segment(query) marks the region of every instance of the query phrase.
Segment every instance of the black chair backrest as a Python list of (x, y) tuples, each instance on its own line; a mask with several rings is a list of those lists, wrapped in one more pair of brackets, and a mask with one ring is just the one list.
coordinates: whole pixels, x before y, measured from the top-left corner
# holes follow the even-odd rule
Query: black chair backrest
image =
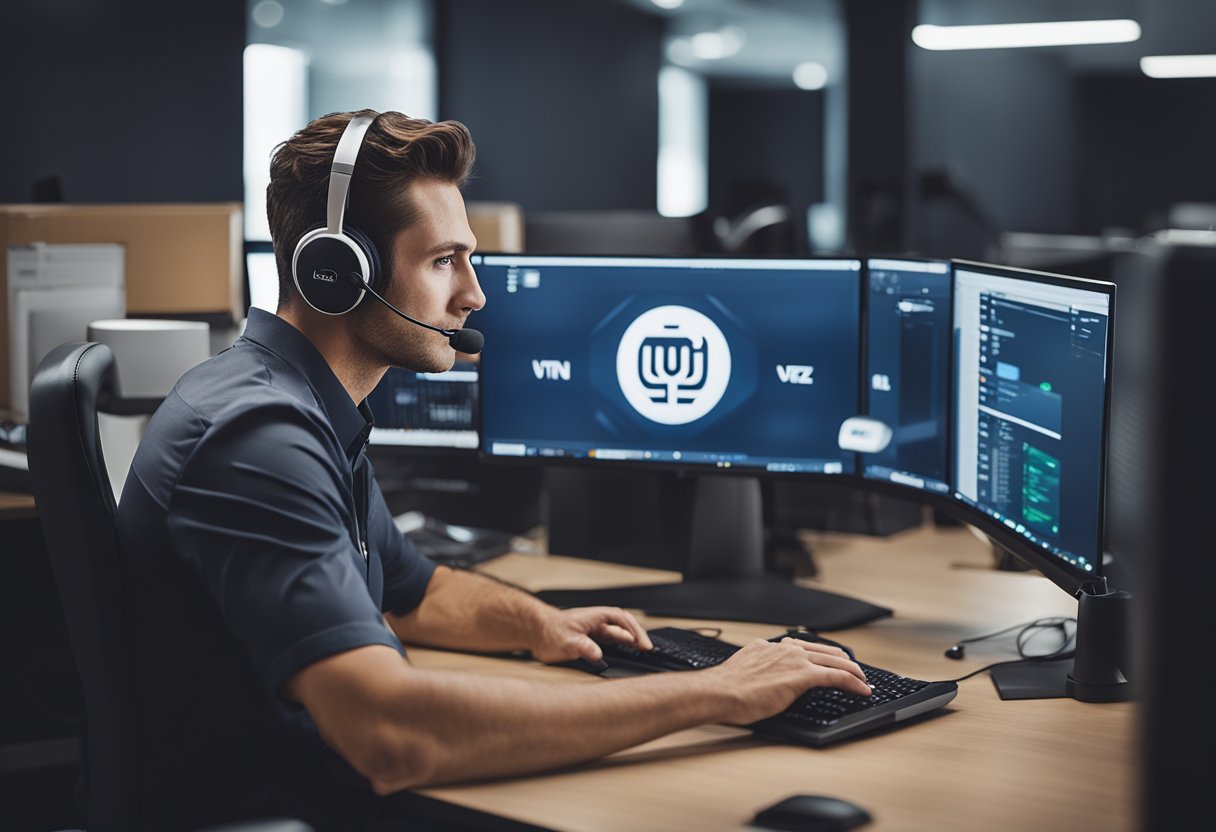
[(41, 361), (31, 386), (28, 458), (36, 505), (66, 619), (67, 629), (86, 702), (84, 782), (87, 796), (89, 832), (135, 828), (137, 812), (137, 719), (130, 646), (124, 622), (123, 590), (115, 525), (116, 504), (102, 453), (96, 414), (114, 395), (114, 359), (109, 347), (98, 343), (67, 343), (56, 348)]

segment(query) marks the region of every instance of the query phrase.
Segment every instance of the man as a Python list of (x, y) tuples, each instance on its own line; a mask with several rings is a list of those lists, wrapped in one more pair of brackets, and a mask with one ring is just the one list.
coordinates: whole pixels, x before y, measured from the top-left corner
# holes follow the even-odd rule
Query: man
[(146, 731), (142, 737), (143, 817), (147, 828), (169, 829), (268, 814), (294, 815), (320, 828), (354, 829), (386, 812), (382, 795), (410, 787), (531, 772), (589, 760), (677, 730), (709, 722), (745, 724), (775, 714), (811, 685), (829, 685), (868, 694), (862, 670), (836, 649), (802, 642), (751, 644), (717, 669), (592, 684), (540, 683), (413, 667), (401, 643), (490, 652), (528, 651), (540, 662), (601, 658), (600, 638), (652, 647), (637, 619), (619, 608), (560, 610), (484, 577), (436, 566), (416, 552), (396, 529), (363, 452), (372, 418), (364, 400), (391, 365), (438, 373), (451, 367), (455, 356), (447, 338), (408, 322), (368, 297), (347, 314), (323, 314), (303, 298), (292, 274), (297, 242), (326, 221), (327, 191), (336, 147), (353, 116), (375, 117), (358, 147), (344, 224), (362, 233), (379, 264), (378, 290), (394, 307), (441, 329), (458, 329), (485, 302), (469, 259), (475, 245), (459, 189), (473, 166), (474, 148), (464, 125), (366, 113), (336, 113), (316, 120), (275, 150), (267, 204), (281, 284), (277, 315), (253, 310), (237, 344), (184, 376), (148, 426), (122, 497), (119, 522)]

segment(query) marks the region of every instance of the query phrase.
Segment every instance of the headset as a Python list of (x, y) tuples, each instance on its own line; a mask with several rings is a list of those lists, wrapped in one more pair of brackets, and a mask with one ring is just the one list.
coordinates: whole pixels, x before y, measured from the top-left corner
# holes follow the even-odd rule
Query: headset
[(482, 333), (472, 329), (445, 329), (422, 322), (398, 310), (373, 287), (380, 280), (381, 262), (377, 250), (368, 237), (357, 229), (343, 223), (355, 162), (365, 135), (379, 114), (360, 113), (351, 119), (337, 144), (329, 177), (326, 225), (307, 232), (298, 242), (292, 260), (292, 275), (297, 291), (312, 308), (326, 315), (337, 316), (346, 314), (358, 307), (368, 293), (395, 313), (411, 323), (446, 336), (454, 349), (469, 354), (479, 353), (484, 343)]

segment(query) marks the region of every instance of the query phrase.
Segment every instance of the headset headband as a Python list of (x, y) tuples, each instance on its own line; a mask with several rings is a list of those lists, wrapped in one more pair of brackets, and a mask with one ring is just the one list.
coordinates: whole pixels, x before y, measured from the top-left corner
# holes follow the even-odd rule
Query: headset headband
[(344, 213), (347, 202), (350, 180), (354, 170), (355, 162), (365, 134), (379, 114), (370, 115), (361, 114), (353, 117), (346, 127), (339, 141), (333, 159), (329, 181), (327, 212), (327, 232), (336, 235), (342, 234)]

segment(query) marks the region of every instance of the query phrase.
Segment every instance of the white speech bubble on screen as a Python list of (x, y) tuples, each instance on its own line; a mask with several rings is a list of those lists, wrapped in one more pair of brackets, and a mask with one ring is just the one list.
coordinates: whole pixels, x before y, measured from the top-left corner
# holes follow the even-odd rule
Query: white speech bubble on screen
[(893, 436), (893, 430), (882, 421), (866, 417), (857, 416), (846, 419), (841, 425), (838, 436), (838, 445), (843, 450), (865, 453), (879, 453), (887, 447)]

